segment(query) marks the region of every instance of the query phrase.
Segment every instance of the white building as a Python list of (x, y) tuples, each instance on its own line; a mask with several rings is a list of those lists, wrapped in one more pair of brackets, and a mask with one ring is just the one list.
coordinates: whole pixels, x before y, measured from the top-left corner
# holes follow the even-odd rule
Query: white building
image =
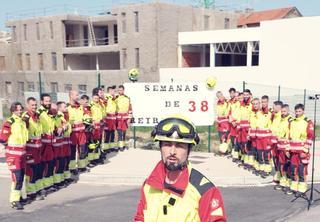
[(320, 16), (315, 17), (303, 17), (261, 22), (260, 27), (222, 30), (191, 32), (180, 32), (178, 40), (178, 68), (168, 69), (160, 69), (160, 81), (204, 81), (208, 76), (213, 75), (218, 78), (218, 82), (231, 81), (246, 82), (277, 86), (279, 85), (292, 88), (313, 90), (320, 91), (320, 61), (319, 57), (320, 47)]

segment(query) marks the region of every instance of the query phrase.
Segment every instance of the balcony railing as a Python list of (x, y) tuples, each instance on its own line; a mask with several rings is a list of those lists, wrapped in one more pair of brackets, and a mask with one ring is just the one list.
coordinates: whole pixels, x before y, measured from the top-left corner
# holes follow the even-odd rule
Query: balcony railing
[[(66, 47), (79, 47), (94, 46), (93, 41), (92, 41), (89, 39), (78, 39), (74, 40), (66, 40)], [(110, 38), (106, 37), (104, 38), (96, 38), (96, 45), (99, 46), (107, 45), (111, 45), (110, 42)], [(113, 38), (114, 42), (113, 44), (117, 44), (118, 42), (118, 37), (116, 36)]]

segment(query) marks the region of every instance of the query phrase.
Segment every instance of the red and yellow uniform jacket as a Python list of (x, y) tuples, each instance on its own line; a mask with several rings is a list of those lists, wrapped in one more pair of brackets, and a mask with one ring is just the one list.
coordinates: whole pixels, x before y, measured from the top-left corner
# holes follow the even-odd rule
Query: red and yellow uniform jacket
[(235, 99), (230, 99), (228, 103), (229, 103), (229, 122), (232, 123), (238, 123), (236, 122), (240, 121), (240, 102), (234, 98)]
[(248, 134), (249, 137), (251, 137), (251, 139), (256, 139), (257, 126), (258, 118), (259, 115), (257, 114), (261, 111), (260, 110), (256, 110), (254, 108), (250, 114), (250, 116), (249, 123), (250, 121), (250, 126)]
[(131, 102), (129, 97), (125, 95), (119, 95), (115, 100), (117, 108), (117, 112), (118, 118), (124, 118), (129, 119), (127, 118), (132, 118), (132, 109)]
[(34, 113), (31, 111), (27, 111), (22, 115), (22, 119), (26, 122), (26, 126), (28, 130), (29, 138), (28, 143), (33, 144), (36, 142), (37, 142), (41, 143), (42, 127), (41, 123), (40, 122), (39, 114), (38, 113)]
[(225, 132), (229, 131), (229, 116), (230, 108), (228, 103), (226, 100), (220, 101), (220, 99), (217, 103), (217, 117), (218, 131), (221, 132)]
[(293, 152), (303, 152), (308, 153), (313, 141), (314, 133), (314, 126), (313, 122), (303, 115), (301, 117), (295, 118), (291, 120), (289, 127), (289, 133), (290, 151)]
[(70, 104), (68, 105), (67, 110), (68, 110), (69, 122), (72, 128), (72, 131), (73, 133), (84, 132), (85, 128), (84, 123), (84, 110), (82, 106), (78, 103), (76, 103), (72, 105)]
[(276, 113), (274, 112), (272, 112), (271, 119), (271, 126), (270, 126), (272, 133), (271, 142), (273, 143), (277, 143), (277, 141), (280, 135), (280, 125), (282, 117), (281, 118), (281, 113), (280, 111)]
[(249, 129), (250, 125), (249, 121), (250, 119), (252, 108), (251, 99), (248, 99), (248, 101), (242, 101), (240, 104), (240, 113), (239, 124), (238, 128), (246, 130)]
[(292, 122), (292, 118), (289, 114), (288, 116), (284, 117), (281, 118), (278, 131), (278, 141), (277, 146), (278, 150), (285, 151), (289, 149), (289, 127), (291, 120)]
[(201, 173), (189, 166), (182, 171), (180, 176), (175, 184), (167, 184), (165, 181), (167, 171), (162, 161), (160, 161), (155, 168), (144, 184), (141, 190), (141, 198), (138, 205), (137, 212), (134, 218), (134, 221), (139, 222), (185, 222), (189, 221), (196, 222), (222, 222), (227, 221), (222, 198), (220, 191), (205, 177)]
[(18, 116), (14, 114), (4, 122), (2, 129), (0, 133), (0, 142), (6, 144), (8, 148), (9, 147), (12, 147), (25, 148), (26, 144), (28, 140), (28, 131), (26, 125), (26, 123)]
[(270, 139), (271, 135), (271, 129), (270, 131), (271, 123), (271, 111), (267, 108), (262, 108), (262, 110), (257, 114), (256, 131), (256, 137), (259, 138), (266, 138)]

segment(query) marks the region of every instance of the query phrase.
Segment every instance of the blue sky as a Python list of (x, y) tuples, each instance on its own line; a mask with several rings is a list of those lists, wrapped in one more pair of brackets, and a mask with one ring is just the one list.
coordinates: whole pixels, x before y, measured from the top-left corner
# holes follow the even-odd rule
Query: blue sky
[[(10, 13), (9, 16), (15, 15), (22, 12), (26, 12), (30, 13), (35, 11), (43, 13), (45, 7), (47, 11), (57, 12), (61, 12), (65, 10), (71, 11), (75, 10), (79, 11), (84, 10), (88, 11), (93, 14), (100, 8), (111, 8), (112, 5), (129, 3), (136, 2), (148, 2), (152, 0), (80, 0), (11, 0), (1, 1), (0, 22), (0, 30), (5, 28), (4, 22), (5, 23), (7, 17), (7, 13)], [(242, 9), (248, 5), (258, 10), (262, 10), (266, 9), (290, 6), (296, 6), (304, 16), (320, 15), (320, 0), (216, 0), (216, 5), (222, 7), (228, 4), (230, 8), (242, 8)], [(162, 0), (182, 4), (190, 3), (194, 5), (199, 5), (199, 0)]]

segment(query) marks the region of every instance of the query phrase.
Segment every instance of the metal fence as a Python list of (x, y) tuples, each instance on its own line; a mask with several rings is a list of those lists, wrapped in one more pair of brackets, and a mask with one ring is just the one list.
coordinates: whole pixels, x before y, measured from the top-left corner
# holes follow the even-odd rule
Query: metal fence
[[(17, 80), (17, 84), (13, 86), (11, 90), (12, 94), (1, 95), (0, 98), (2, 109), (0, 113), (5, 119), (9, 114), (9, 106), (11, 102), (18, 101), (24, 103), (27, 97), (32, 96), (39, 98), (40, 92), (46, 92), (51, 94), (53, 102), (62, 101), (68, 101), (68, 92), (72, 89), (78, 90), (82, 94), (91, 95), (92, 89), (98, 86), (104, 86), (106, 87), (114, 84), (108, 80), (107, 75), (101, 75), (98, 71), (93, 71), (91, 77), (86, 77), (85, 82), (75, 84), (75, 79), (63, 85), (58, 81), (50, 79), (50, 74), (39, 73), (31, 74), (26, 74), (24, 79), (21, 74)], [(310, 100), (309, 97), (320, 93), (320, 92), (304, 89), (296, 89), (279, 86), (272, 86), (247, 82), (219, 82), (216, 90), (221, 90), (227, 95), (229, 87), (234, 87), (239, 91), (246, 89), (250, 89), (254, 97), (260, 97), (264, 95), (269, 95), (271, 108), (273, 101), (280, 100), (290, 105), (292, 115), (295, 104), (301, 103), (305, 105), (306, 116), (313, 120), (314, 116), (314, 100)], [(151, 127), (131, 127), (130, 133), (128, 131), (128, 136), (137, 147), (153, 148), (155, 147), (150, 138)], [(217, 134), (214, 126), (207, 126), (205, 127), (200, 127), (199, 131), (202, 141), (200, 145), (197, 149), (203, 151), (210, 151), (217, 147)], [(320, 123), (320, 114), (317, 117), (317, 122)], [(65, 78), (68, 78), (66, 73)]]

